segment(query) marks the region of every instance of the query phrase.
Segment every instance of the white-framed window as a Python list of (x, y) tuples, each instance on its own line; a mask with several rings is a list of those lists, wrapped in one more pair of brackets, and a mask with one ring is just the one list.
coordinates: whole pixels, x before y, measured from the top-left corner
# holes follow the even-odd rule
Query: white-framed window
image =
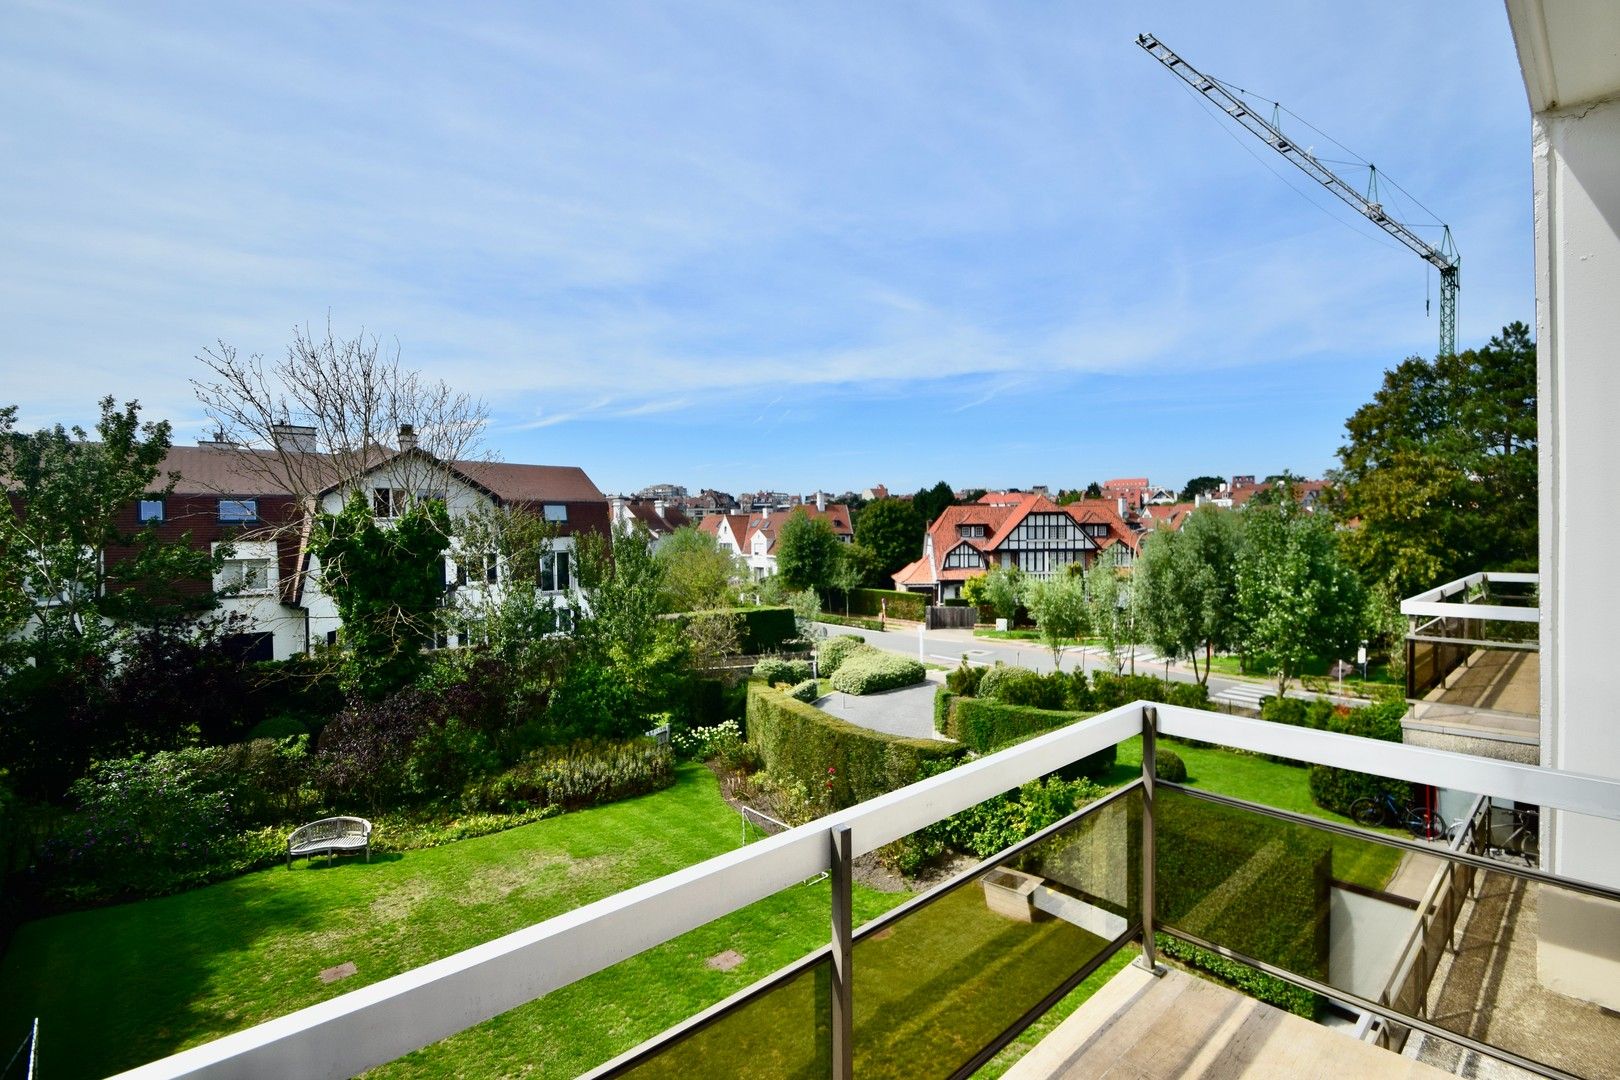
[(140, 499), (137, 506), (137, 519), (140, 524), (159, 523), (165, 520), (165, 508), (163, 499)]
[(946, 569), (961, 568), (980, 568), (984, 566), (984, 560), (978, 551), (966, 545), (960, 545), (948, 553), (945, 562)]
[(965, 524), (958, 526), (958, 537), (969, 538), (982, 538), (986, 536), (986, 527), (982, 524)]
[(551, 522), (566, 522), (569, 518), (566, 504), (546, 503), (543, 507), (543, 519)]
[(373, 489), (373, 504), (374, 516), (378, 518), (392, 518), (398, 516), (405, 508), (405, 494), (404, 490), (387, 487), (378, 487)]
[(545, 592), (565, 592), (571, 587), (570, 566), (570, 553), (566, 551), (549, 552), (541, 556), (539, 570), (539, 588)]
[(257, 499), (229, 499), (223, 498), (218, 501), (218, 521), (229, 523), (242, 523), (258, 521)]
[(222, 566), (220, 578), (222, 588), (234, 590), (239, 595), (263, 594), (270, 590), (270, 559), (244, 558), (227, 560)]

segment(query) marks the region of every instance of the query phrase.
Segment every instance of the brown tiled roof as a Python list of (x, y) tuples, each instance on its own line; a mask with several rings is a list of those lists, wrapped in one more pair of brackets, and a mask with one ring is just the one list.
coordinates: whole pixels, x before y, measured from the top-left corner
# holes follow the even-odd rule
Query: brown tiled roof
[(827, 504), (826, 510), (819, 510), (813, 505), (794, 506), (787, 510), (773, 511), (768, 517), (763, 514), (749, 514), (743, 533), (739, 534), (739, 542), (745, 553), (749, 551), (754, 534), (761, 533), (767, 537), (767, 553), (775, 550), (778, 530), (791, 514), (803, 513), (812, 519), (826, 520), (837, 536), (853, 536), (851, 517), (847, 505)]

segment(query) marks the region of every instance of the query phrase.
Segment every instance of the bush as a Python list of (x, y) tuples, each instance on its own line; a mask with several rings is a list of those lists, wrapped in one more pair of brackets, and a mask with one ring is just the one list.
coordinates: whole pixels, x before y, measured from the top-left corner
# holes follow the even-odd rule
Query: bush
[(1184, 783), (1187, 778), (1187, 770), (1185, 764), (1178, 754), (1172, 751), (1158, 746), (1155, 753), (1155, 775), (1157, 779), (1177, 783)]
[(1012, 793), (994, 797), (931, 826), (951, 848), (987, 859), (1069, 815), (1076, 809), (1105, 794), (1104, 789), (1086, 779), (1066, 779), (1056, 775), (1027, 783)]
[[(927, 594), (887, 590), (858, 588), (850, 590), (848, 600), (848, 614), (859, 616), (880, 616), (886, 600), (888, 618), (923, 621), (928, 603)], [(834, 603), (830, 593), (822, 605), (828, 609), (843, 609), (843, 602)]]
[(682, 760), (694, 760), (703, 761), (715, 756), (717, 746), (732, 741), (741, 741), (741, 729), (737, 721), (728, 720), (715, 725), (684, 730), (673, 730), (671, 734), (671, 746)]
[(830, 677), (850, 654), (866, 646), (866, 640), (858, 635), (841, 635), (821, 642), (818, 651), (818, 665), (820, 677)]
[(1106, 711), (1137, 700), (1160, 702), (1167, 701), (1168, 685), (1164, 679), (1148, 675), (1117, 674), (1098, 670), (1092, 677), (1093, 708), (1099, 711)]
[(947, 675), (946, 686), (952, 694), (974, 696), (979, 694), (981, 683), (987, 668), (970, 664), (965, 654), (958, 667)]
[(923, 776), (924, 765), (953, 761), (963, 753), (960, 747), (939, 741), (902, 739), (852, 725), (755, 681), (749, 687), (747, 730), (750, 742), (757, 748), (770, 775), (784, 785), (797, 783), (812, 791), (826, 790), (830, 810), (845, 807), (910, 784)]
[(469, 793), (476, 806), (483, 809), (520, 810), (534, 807), (555, 806), (570, 809), (592, 806), (666, 788), (674, 782), (674, 759), (670, 749), (648, 738), (624, 741), (582, 740), (565, 747), (535, 751), (507, 771), (480, 784)]
[(1314, 1020), (1321, 1016), (1326, 1000), (1313, 992), (1228, 958), (1161, 933), (1154, 936), (1160, 953), (1204, 971), (1224, 983), (1258, 1000), (1303, 1017)]
[(1198, 683), (1170, 683), (1167, 687), (1165, 702), (1172, 705), (1188, 708), (1207, 710), (1211, 709), (1207, 687)]
[(293, 714), (278, 714), (256, 724), (248, 734), (249, 740), (268, 739), (282, 739), (309, 734), (309, 727)]
[(1399, 806), (1409, 805), (1413, 799), (1410, 785), (1404, 782), (1364, 773), (1312, 764), (1309, 774), (1309, 786), (1312, 798), (1317, 805), (1348, 817), (1354, 803), (1363, 798), (1380, 799), (1388, 793)]
[(1016, 667), (1000, 666), (981, 682), (978, 697), (999, 701), (1006, 704), (1052, 710), (1062, 710), (1067, 703), (1069, 678), (1060, 673), (1047, 677), (1030, 670)]
[(739, 648), (744, 655), (755, 655), (778, 651), (799, 638), (793, 608), (783, 606), (765, 607), (738, 607), (680, 613), (669, 617), (684, 627), (685, 622), (696, 616), (721, 615), (734, 617), (737, 627)]
[(807, 703), (814, 703), (820, 695), (818, 682), (813, 679), (807, 679), (794, 686), (790, 692), (790, 696), (797, 700)]
[(948, 735), (948, 730), (953, 704), (957, 696), (947, 686), (936, 689), (934, 705), (934, 730), (941, 735)]
[(811, 677), (811, 667), (807, 661), (771, 657), (759, 661), (753, 670), (753, 677), (772, 685), (783, 683), (791, 685), (801, 683)]
[[(1013, 706), (983, 698), (952, 698), (947, 704), (943, 732), (979, 753), (993, 752), (1041, 733), (1084, 720), (1089, 714), (1067, 711), (1042, 710), (1024, 706)], [(1116, 758), (1116, 747), (1110, 745), (1063, 768), (1061, 772), (1069, 778), (1102, 776), (1111, 768)], [(940, 722), (938, 716), (939, 703), (936, 698), (936, 725)]]
[(871, 694), (914, 685), (926, 679), (926, 668), (918, 661), (868, 647), (850, 653), (843, 661), (831, 680), (833, 687), (842, 692), (857, 695)]

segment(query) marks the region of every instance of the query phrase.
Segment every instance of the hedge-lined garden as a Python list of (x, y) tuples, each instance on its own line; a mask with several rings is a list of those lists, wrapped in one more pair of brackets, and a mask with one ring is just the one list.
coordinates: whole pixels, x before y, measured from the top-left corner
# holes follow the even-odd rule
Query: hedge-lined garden
[(763, 607), (734, 607), (701, 611), (683, 612), (669, 617), (684, 628), (691, 621), (707, 617), (721, 616), (732, 620), (737, 629), (739, 652), (746, 655), (759, 655), (781, 650), (798, 639), (798, 631), (793, 608), (784, 606)]
[[(877, 617), (886, 611), (889, 618), (913, 621), (923, 621), (930, 597), (926, 594), (902, 591), (862, 588), (854, 588), (848, 592), (847, 615)], [(824, 597), (823, 606), (828, 610), (844, 610), (843, 592)]]
[(954, 763), (964, 755), (961, 746), (940, 741), (903, 739), (852, 725), (778, 690), (756, 682), (749, 687), (746, 731), (748, 742), (757, 749), (768, 774), (781, 783), (798, 783), (809, 789), (808, 796), (826, 812), (841, 809), (907, 785), (929, 774), (924, 769), (934, 763)]

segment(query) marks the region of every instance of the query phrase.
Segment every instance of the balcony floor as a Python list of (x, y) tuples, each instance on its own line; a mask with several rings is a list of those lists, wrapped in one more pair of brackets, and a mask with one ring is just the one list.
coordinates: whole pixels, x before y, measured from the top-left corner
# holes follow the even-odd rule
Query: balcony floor
[(1164, 1080), (1184, 1077), (1239, 1078), (1357, 1077), (1362, 1078), (1440, 1078), (1446, 1073), (1266, 1005), (1214, 983), (1173, 969), (1157, 979), (1134, 964), (1127, 966), (1005, 1074), (1006, 1080), (1076, 1080), (1101, 1077)]

